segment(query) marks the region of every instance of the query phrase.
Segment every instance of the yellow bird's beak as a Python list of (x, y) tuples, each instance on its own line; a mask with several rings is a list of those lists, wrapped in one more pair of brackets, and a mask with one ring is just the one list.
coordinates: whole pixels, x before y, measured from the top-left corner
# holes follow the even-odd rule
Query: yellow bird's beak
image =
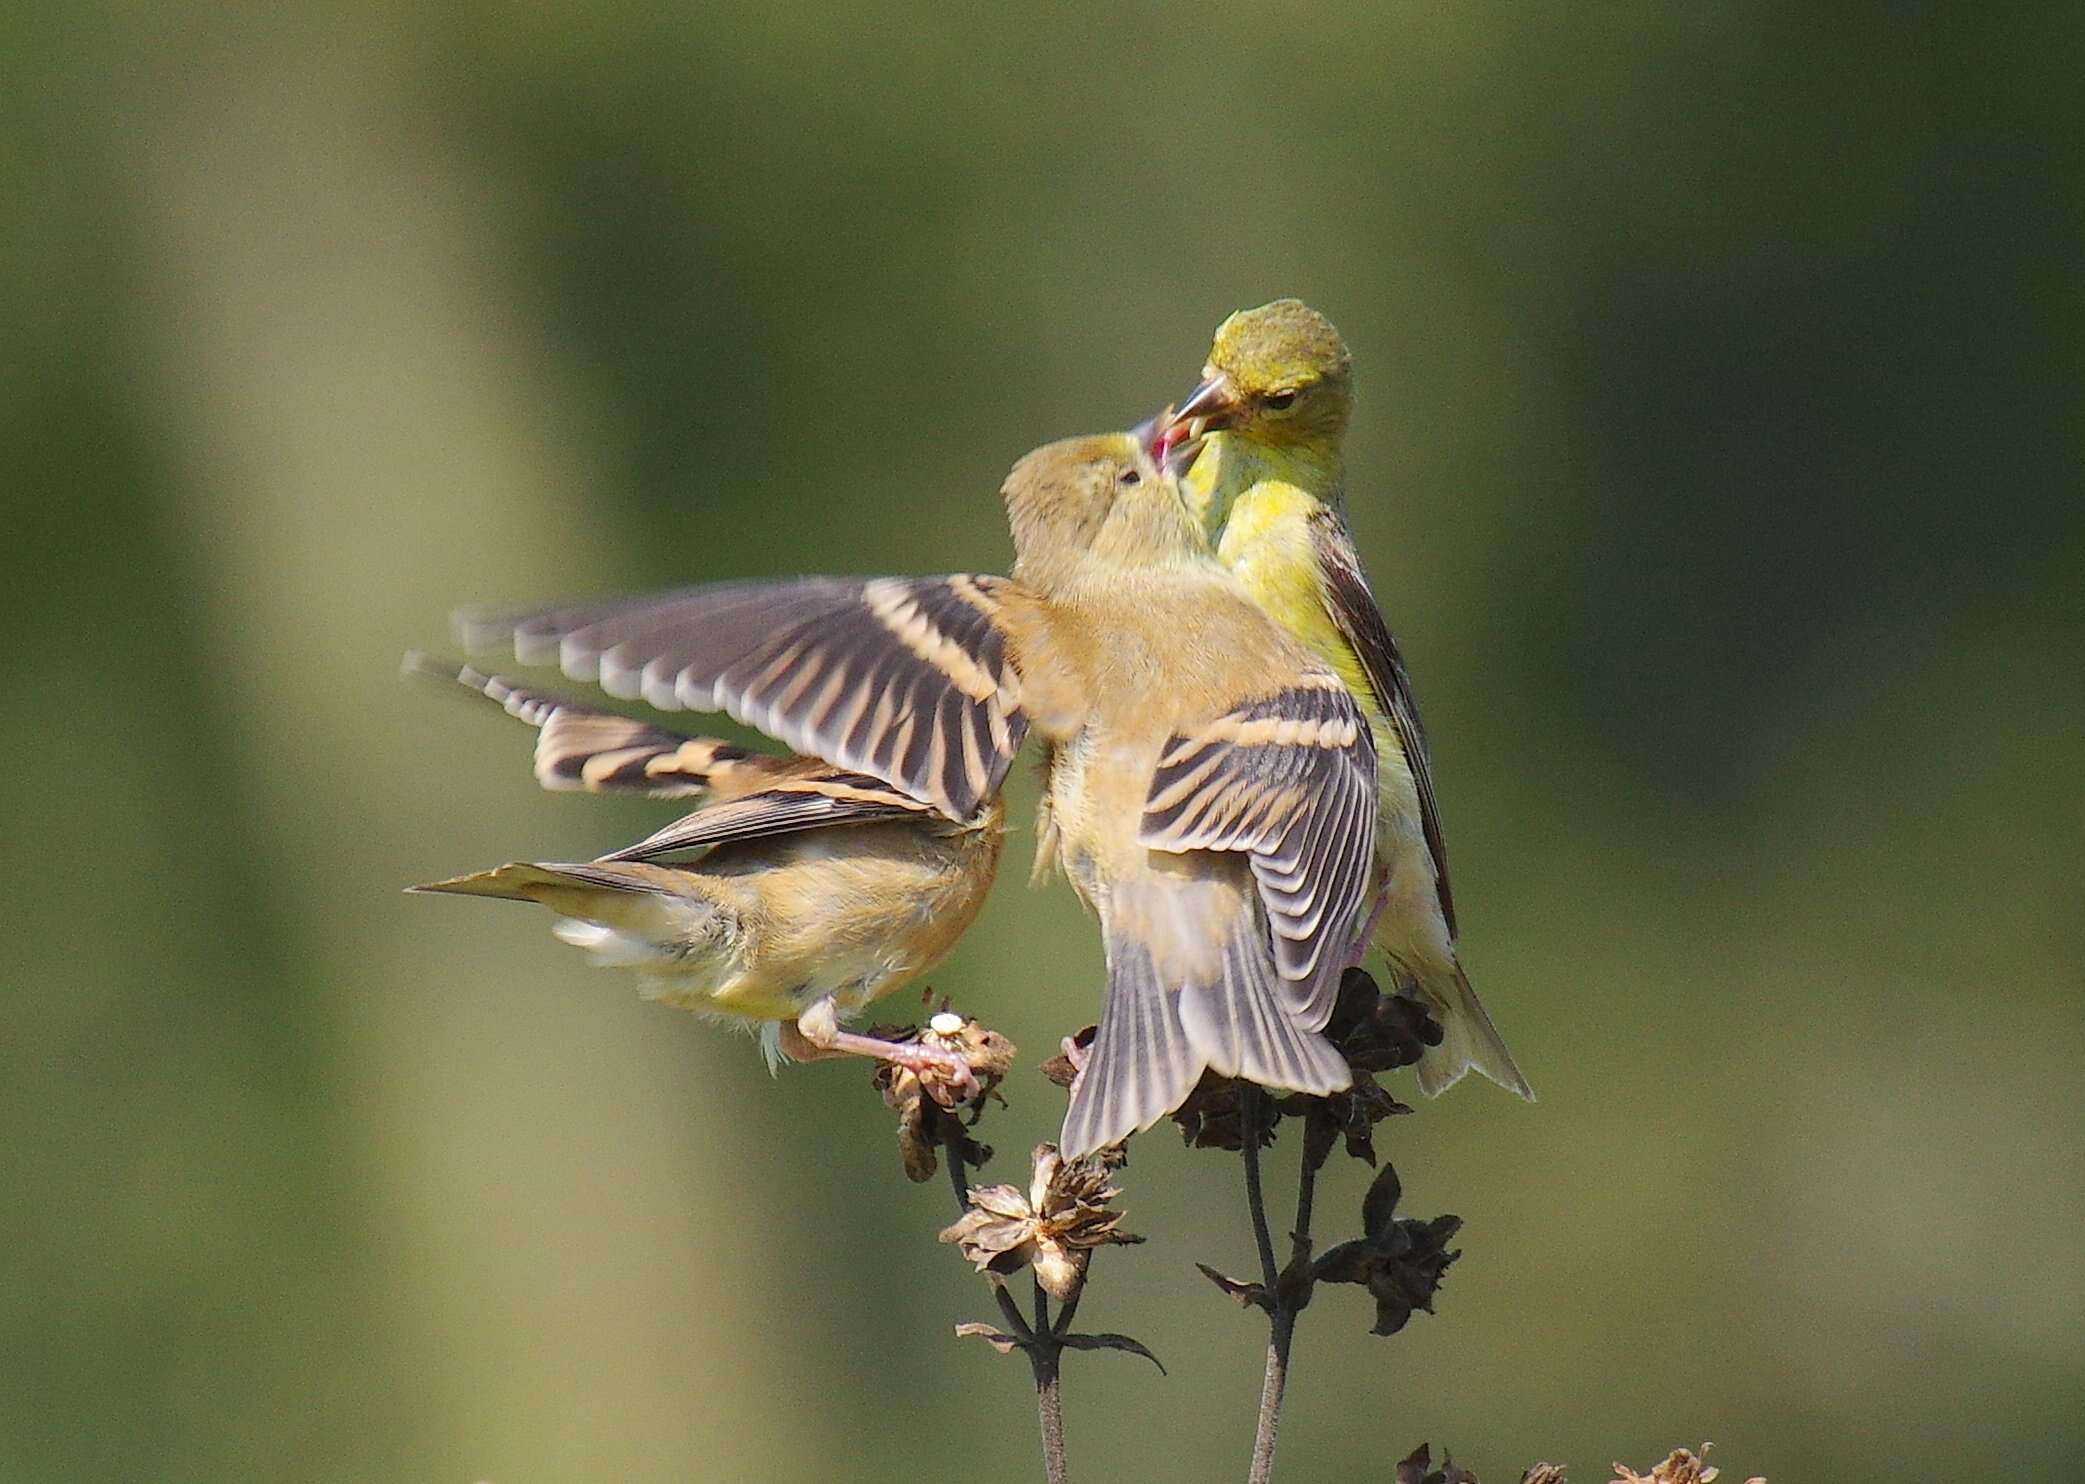
[(1151, 445), (1153, 455), (1168, 471), (1177, 474), (1189, 467), (1198, 453), (1207, 434), (1233, 426), (1244, 408), (1228, 376), (1213, 371), (1176, 407), (1156, 418), (1158, 429)]

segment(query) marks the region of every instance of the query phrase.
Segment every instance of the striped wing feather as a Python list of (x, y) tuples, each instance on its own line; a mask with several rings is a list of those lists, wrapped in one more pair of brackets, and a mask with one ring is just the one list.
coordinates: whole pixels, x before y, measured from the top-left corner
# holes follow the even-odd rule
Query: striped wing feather
[(872, 778), (829, 768), (813, 759), (801, 759), (806, 766), (803, 774), (749, 795), (696, 810), (637, 843), (599, 857), (604, 862), (653, 860), (675, 852), (704, 848), (734, 840), (765, 838), (803, 830), (904, 818), (937, 818), (937, 810)]
[(1324, 582), (1327, 614), (1363, 666), (1377, 704), (1387, 718), (1401, 746), (1416, 786), (1424, 835), (1434, 865), (1438, 896), (1451, 941), (1458, 933), (1438, 805), (1431, 775), (1430, 758), (1411, 682), (1394, 637), (1372, 594), (1349, 531), (1330, 509), (1318, 512), (1311, 529)]
[(1140, 832), (1144, 845), (1166, 851), (1219, 850), (1247, 852), (1272, 931), (1275, 963), (1284, 984), (1283, 1006), (1309, 1029), (1320, 1029), (1330, 1014), (1367, 886), (1375, 846), (1376, 794), (1374, 745), (1364, 715), (1335, 677), (1327, 674), (1235, 709), (1192, 734), (1171, 738), (1162, 750)]
[(932, 578), (819, 578), (713, 585), (623, 602), (499, 616), (465, 616), (459, 627), (472, 646), (511, 640), (524, 663), (558, 662), (567, 674), (665, 709), (721, 710), (794, 748), (893, 786), (961, 821), (996, 792), (1025, 734), (1018, 684), (997, 620), (1005, 579), (958, 575)]

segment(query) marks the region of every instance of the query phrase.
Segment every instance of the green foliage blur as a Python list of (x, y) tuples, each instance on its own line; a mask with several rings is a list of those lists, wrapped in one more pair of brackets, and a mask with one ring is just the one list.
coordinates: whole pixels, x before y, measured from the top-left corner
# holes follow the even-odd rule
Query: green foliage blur
[[(1358, 356), (1352, 518), (1427, 708), (1472, 972), (1543, 1098), (1532, 1108), (1475, 1084), (1382, 1130), (1412, 1212), (1467, 1220), (1438, 1314), (1376, 1341), (1364, 1296), (1327, 1290), (1301, 1330), (1282, 1476), (1376, 1480), (1423, 1438), (1492, 1479), (1555, 1458), (1585, 1477), (1710, 1437), (1735, 1478), (2072, 1477), (2085, 1442), (2085, 1165), (2080, 1162), (2085, 833), (2085, 452), (2078, 8), (1603, 3), (1061, 7), (378, 4), (202, 7), (0, 0), (0, 609), (5, 615), (6, 1030), (0, 1037), (0, 1479), (849, 1480), (1036, 1476), (1025, 1368), (950, 1333), (991, 1306), (957, 1255), (934, 1245), (947, 1191), (902, 1184), (889, 1120), (855, 1067), (764, 1072), (750, 1043), (636, 996), (548, 938), (544, 913), (400, 896), (409, 881), (624, 843), (671, 809), (537, 793), (521, 727), (396, 677), (400, 650), (441, 642), (454, 603), (547, 599), (752, 574), (1004, 568), (998, 478), (1032, 444), (1134, 420), (1187, 389), (1222, 314), (1288, 292), (1328, 311)], [(1146, 1339), (1173, 1373), (1113, 1354), (1071, 1356), (1066, 1393), (1075, 1474), (1165, 1482), (1242, 1475), (1262, 1335), (1192, 1269), (1250, 1264), (1233, 1158), (1184, 1152), (1162, 1127), (1124, 1176), (1139, 1248), (1103, 1254), (1082, 1320)], [(932, 982), (1024, 1047), (992, 1174), (1013, 1179), (1061, 1104), (1031, 1068), (1097, 1004), (1098, 946), (1065, 887), (1025, 890), (1025, 831), (984, 921)], [(1342, 1161), (1320, 1201), (1322, 1232), (1348, 1234), (1367, 1171)]]

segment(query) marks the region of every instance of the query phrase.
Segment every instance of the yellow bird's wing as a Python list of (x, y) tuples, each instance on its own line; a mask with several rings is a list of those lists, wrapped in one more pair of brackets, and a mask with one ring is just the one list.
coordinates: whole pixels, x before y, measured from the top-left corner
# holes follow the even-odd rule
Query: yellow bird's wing
[(1458, 935), (1444, 842), (1424, 732), (1408, 674), (1395, 639), (1374, 598), (1349, 531), (1334, 510), (1323, 507), (1312, 516), (1311, 530), (1329, 618), (1360, 662), (1378, 707), (1388, 720), (1404, 752), (1416, 789), (1424, 834), (1434, 866), (1438, 897), (1451, 942)]
[(664, 709), (720, 710), (794, 748), (892, 786), (958, 820), (969, 820), (997, 791), (1028, 728), (998, 617), (1010, 583), (1000, 577), (956, 575), (924, 578), (816, 578), (712, 585), (631, 600), (560, 609), (460, 616), (459, 629), (473, 648), (510, 640), (523, 663), (559, 663), (567, 675)]
[(1272, 952), (1284, 987), (1283, 1008), (1308, 1030), (1321, 1030), (1331, 1012), (1366, 892), (1375, 849), (1377, 799), (1373, 740), (1365, 715), (1335, 675), (1323, 671), (1273, 695), (1247, 702), (1188, 735), (1175, 735), (1162, 747), (1139, 833), (1145, 847), (1172, 852), (1206, 850), (1246, 852), (1272, 933)]

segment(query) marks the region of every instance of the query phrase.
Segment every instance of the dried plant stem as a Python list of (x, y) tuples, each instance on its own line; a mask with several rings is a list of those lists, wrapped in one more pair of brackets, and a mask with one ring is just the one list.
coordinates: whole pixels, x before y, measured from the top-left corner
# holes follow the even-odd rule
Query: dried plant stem
[[(1047, 1484), (1069, 1484), (1064, 1444), (1060, 1380), (1062, 1337), (1067, 1332), (1078, 1302), (1076, 1295), (1066, 1303), (1053, 1326), (1049, 1316), (1048, 1299), (1039, 1282), (1034, 1285), (1034, 1319), (1032, 1325), (1022, 1312), (999, 1273), (985, 1274), (1008, 1330), (1030, 1362), (1035, 1389), (1041, 1447)], [(941, 1143), (960, 1215), (969, 1205), (969, 1183), (964, 1132), (951, 1118)]]
[[(1278, 1267), (1266, 1212), (1261, 1173), (1259, 1136), (1266, 1094), (1249, 1084), (1240, 1090), (1241, 1141), (1247, 1199), (1262, 1270), (1262, 1284), (1271, 1327), (1248, 1484), (1270, 1484), (1274, 1457), (1297, 1317), (1310, 1299), (1308, 1284), (1285, 1283), (1282, 1270)], [(1302, 1158), (1292, 1242), (1296, 1253), (1291, 1266), (1307, 1271), (1316, 1172), (1307, 1153)]]

